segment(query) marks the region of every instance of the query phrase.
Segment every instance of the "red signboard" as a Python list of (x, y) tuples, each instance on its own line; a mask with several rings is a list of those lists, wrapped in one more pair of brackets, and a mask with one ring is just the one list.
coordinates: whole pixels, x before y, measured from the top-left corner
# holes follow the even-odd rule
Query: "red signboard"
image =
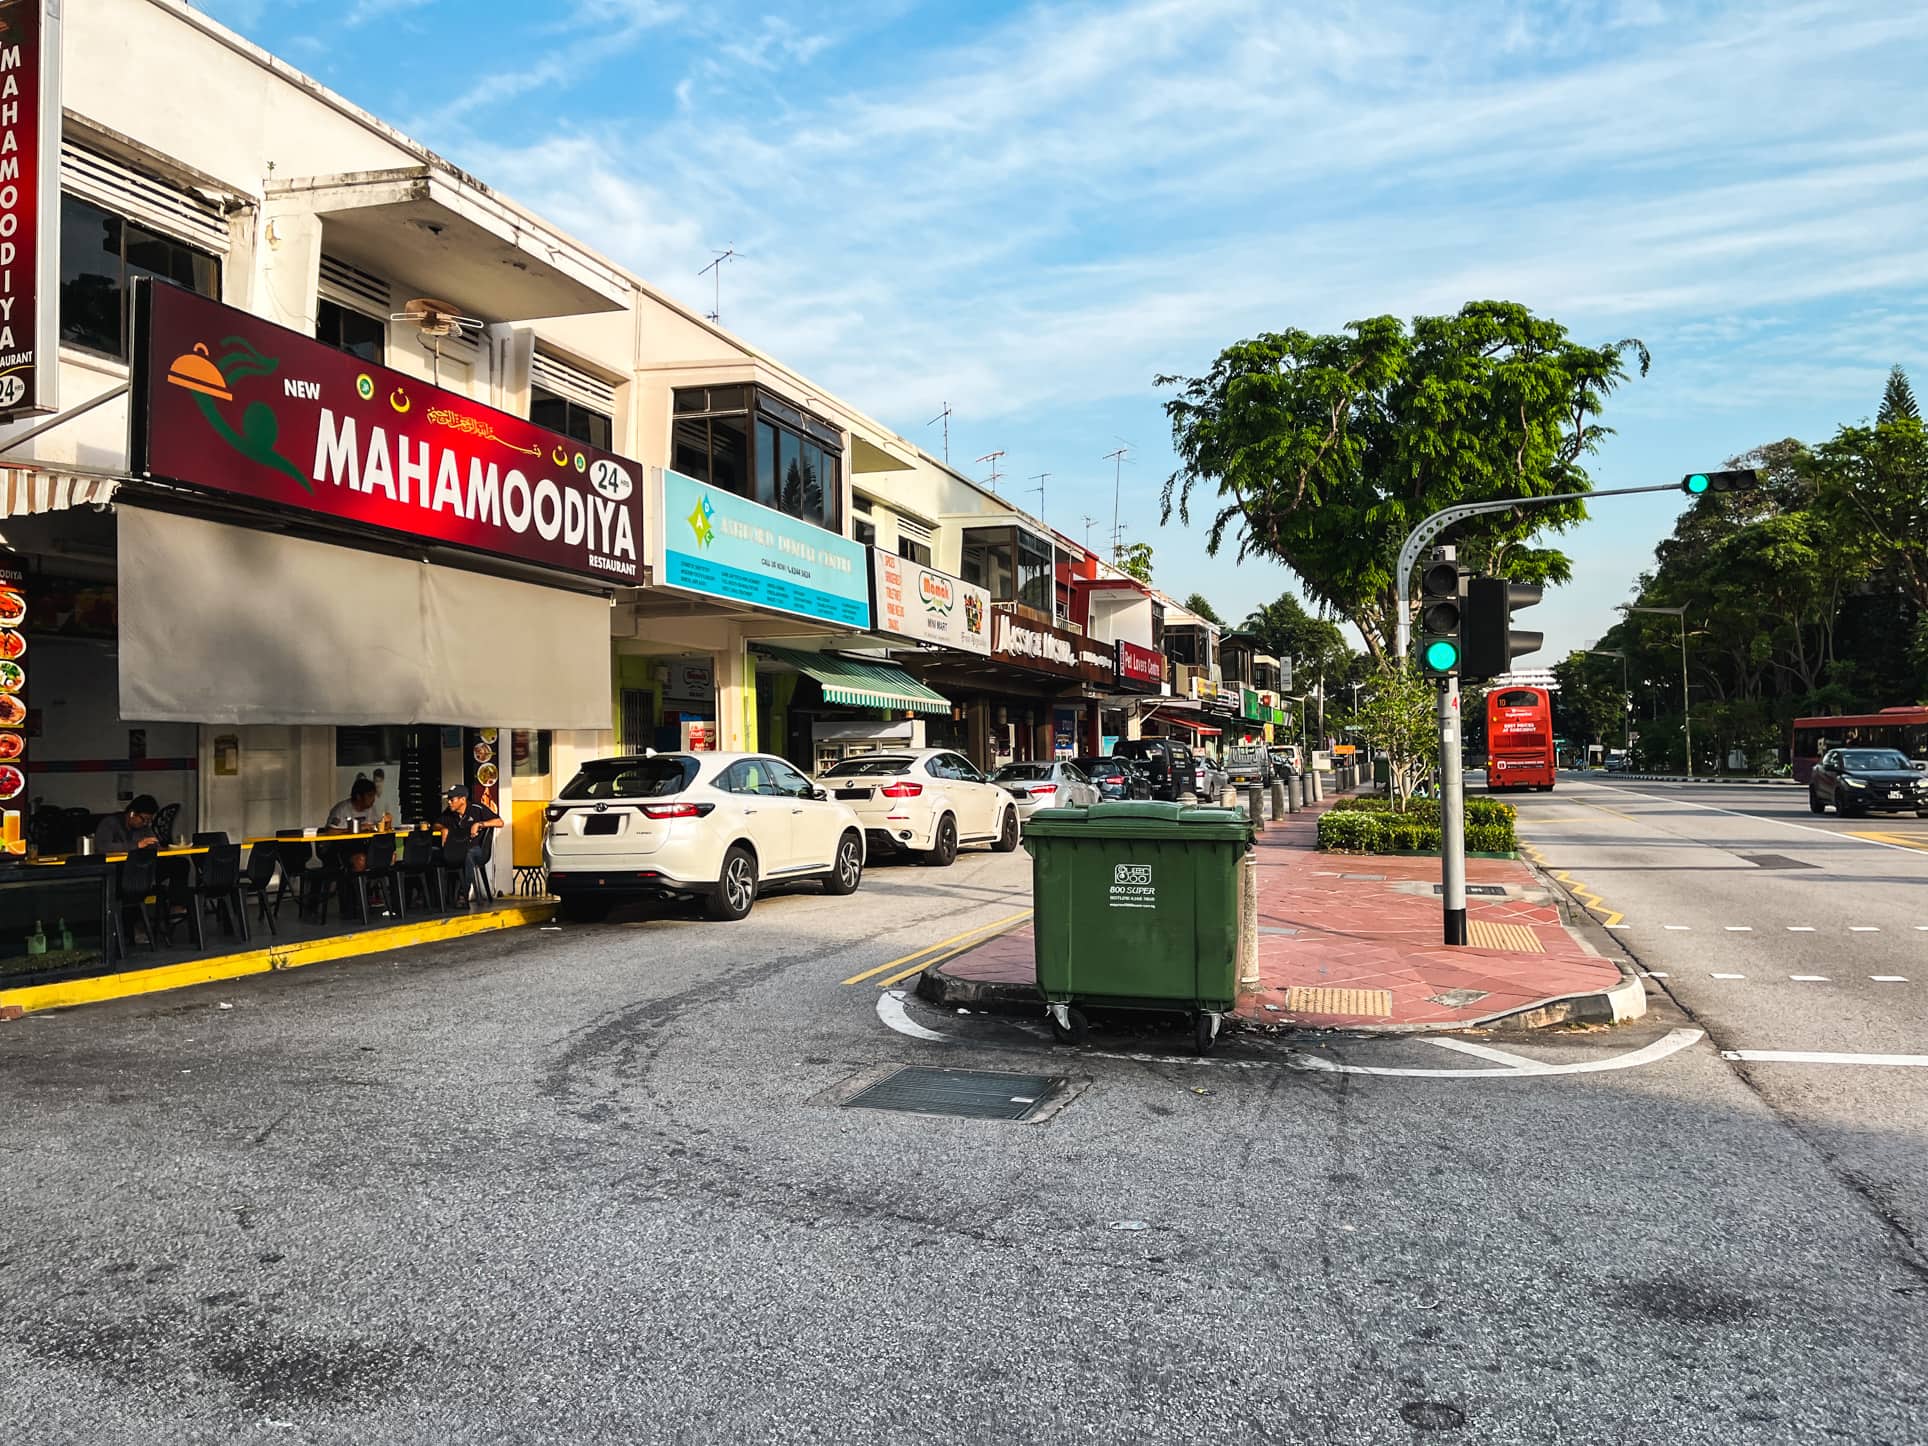
[(1117, 683), (1131, 691), (1157, 691), (1164, 682), (1164, 656), (1151, 648), (1120, 640), (1115, 643)]
[(629, 584), (637, 582), (642, 530), (640, 470), (636, 464), (182, 289), (142, 279), (135, 283), (130, 459), (134, 472), (396, 534)]
[(56, 0), (0, 0), (0, 418), (55, 410), (58, 373), (57, 293), (59, 265), (60, 42)]

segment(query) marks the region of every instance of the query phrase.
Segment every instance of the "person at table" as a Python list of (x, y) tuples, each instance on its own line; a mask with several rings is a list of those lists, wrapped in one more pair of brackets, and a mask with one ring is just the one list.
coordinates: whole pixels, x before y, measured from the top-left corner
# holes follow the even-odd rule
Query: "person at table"
[(456, 902), (461, 905), (476, 897), (488, 898), (487, 868), (492, 852), (492, 832), (505, 826), (504, 820), (484, 803), (471, 799), (467, 786), (457, 785), (447, 790), (445, 810), (437, 822), (444, 844), (466, 839), (470, 846), (464, 862), (463, 880)]
[(157, 800), (151, 795), (143, 794), (134, 797), (123, 812), (105, 817), (97, 827), (94, 836), (94, 846), (96, 854), (126, 854), (138, 849), (154, 849), (161, 845), (153, 826), (159, 811)]
[(391, 826), (392, 821), (387, 814), (376, 814), (378, 791), (373, 781), (365, 776), (358, 776), (352, 783), (350, 797), (339, 802), (330, 810), (325, 826), (328, 831), (347, 833), (365, 833), (383, 830)]

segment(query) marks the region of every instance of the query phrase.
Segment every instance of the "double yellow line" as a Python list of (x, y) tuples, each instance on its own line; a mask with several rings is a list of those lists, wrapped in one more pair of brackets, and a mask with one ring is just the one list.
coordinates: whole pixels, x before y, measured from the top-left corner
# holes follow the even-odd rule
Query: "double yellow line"
[(840, 981), (844, 987), (874, 980), (879, 988), (892, 987), (932, 966), (968, 951), (1030, 918), (1033, 910), (1027, 909), (1005, 918), (959, 933), (937, 943)]
[(1623, 923), (1625, 915), (1608, 907), (1600, 896), (1592, 892), (1589, 887), (1566, 871), (1551, 868), (1543, 852), (1536, 847), (1521, 840), (1519, 850), (1532, 862), (1548, 870), (1552, 877), (1566, 885), (1588, 911), (1595, 914), (1603, 925), (1612, 927)]

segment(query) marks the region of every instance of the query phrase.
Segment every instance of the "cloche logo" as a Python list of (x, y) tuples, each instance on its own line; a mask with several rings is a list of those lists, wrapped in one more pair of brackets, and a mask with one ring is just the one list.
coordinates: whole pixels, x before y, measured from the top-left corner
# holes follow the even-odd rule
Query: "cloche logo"
[(949, 580), (926, 571), (919, 576), (919, 598), (926, 610), (937, 615), (947, 615), (952, 611), (955, 601), (954, 590)]
[(699, 547), (708, 547), (714, 539), (715, 531), (712, 522), (714, 515), (714, 508), (706, 493), (698, 501), (686, 520), (690, 526)]

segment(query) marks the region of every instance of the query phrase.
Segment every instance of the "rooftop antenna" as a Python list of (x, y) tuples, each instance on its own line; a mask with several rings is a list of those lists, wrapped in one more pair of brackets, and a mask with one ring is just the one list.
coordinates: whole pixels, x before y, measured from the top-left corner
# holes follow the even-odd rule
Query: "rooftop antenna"
[(706, 314), (707, 319), (720, 325), (720, 281), (722, 264), (728, 261), (741, 258), (741, 253), (737, 253), (732, 246), (714, 253), (714, 260), (699, 271), (698, 275), (712, 274), (714, 285), (714, 299), (712, 311)]
[(927, 426), (935, 424), (941, 421), (943, 425), (943, 444), (944, 460), (948, 466), (949, 461), (948, 438), (948, 422), (953, 413), (951, 405), (946, 401), (941, 412), (927, 422)]
[(390, 320), (409, 322), (415, 326), (419, 337), (430, 342), (433, 356), (433, 382), (439, 387), (440, 342), (448, 337), (463, 338), (472, 332), (479, 332), (485, 324), (479, 319), (461, 314), (453, 304), (430, 297), (416, 297), (405, 302), (403, 311), (391, 314)]
[(997, 466), (998, 461), (1006, 454), (1003, 449), (999, 449), (975, 459), (977, 463), (989, 462), (992, 464), (988, 484), (993, 492), (997, 490), (996, 486), (998, 478), (1002, 475)]
[(1089, 515), (1084, 515), (1083, 519), (1085, 526), (1085, 534), (1084, 543), (1086, 552), (1089, 553), (1090, 530), (1095, 523), (1096, 519)]
[(1121, 532), (1121, 525), (1119, 513), (1122, 463), (1128, 454), (1129, 446), (1121, 446), (1110, 453), (1104, 454), (1104, 459), (1114, 461), (1114, 515), (1112, 532), (1113, 536), (1113, 563), (1118, 561)]
[(1036, 487), (1026, 490), (1034, 492), (1039, 496), (1038, 519), (1044, 523), (1049, 534), (1051, 553), (1051, 583), (1052, 597), (1050, 610), (1054, 618), (1058, 615), (1057, 602), (1057, 568), (1056, 531), (1050, 528), (1045, 518), (1045, 484), (1052, 473), (1042, 472), (1027, 479), (1038, 483)]

